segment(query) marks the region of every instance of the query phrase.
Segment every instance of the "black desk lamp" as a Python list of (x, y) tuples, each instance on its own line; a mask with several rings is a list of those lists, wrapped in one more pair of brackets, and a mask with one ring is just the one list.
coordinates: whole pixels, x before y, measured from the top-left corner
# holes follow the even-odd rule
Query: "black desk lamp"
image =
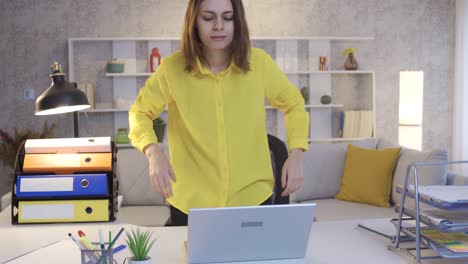
[(48, 115), (72, 112), (74, 112), (74, 136), (79, 137), (78, 118), (77, 111), (90, 108), (90, 105), (86, 95), (82, 91), (77, 88), (76, 83), (70, 83), (65, 80), (65, 75), (62, 71), (61, 66), (58, 62), (54, 62), (51, 66), (52, 73), (50, 76), (52, 80), (52, 85), (36, 99), (36, 108), (35, 115)]

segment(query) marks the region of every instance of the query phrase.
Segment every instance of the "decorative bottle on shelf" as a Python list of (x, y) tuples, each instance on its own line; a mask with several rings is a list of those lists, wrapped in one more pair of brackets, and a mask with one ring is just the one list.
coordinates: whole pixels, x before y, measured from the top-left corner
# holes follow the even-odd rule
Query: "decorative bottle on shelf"
[(344, 68), (347, 70), (357, 70), (358, 66), (358, 64), (355, 58), (353, 52), (349, 53), (344, 65)]
[(160, 64), (161, 60), (161, 56), (159, 52), (158, 48), (153, 48), (150, 57), (150, 71), (153, 72), (155, 71)]

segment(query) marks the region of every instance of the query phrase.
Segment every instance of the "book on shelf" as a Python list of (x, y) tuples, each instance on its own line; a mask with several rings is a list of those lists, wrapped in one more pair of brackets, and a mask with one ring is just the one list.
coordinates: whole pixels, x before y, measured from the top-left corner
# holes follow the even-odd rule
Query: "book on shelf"
[(373, 111), (359, 110), (358, 111), (354, 110), (343, 111), (343, 112), (340, 118), (340, 123), (342, 124), (341, 135), (344, 138), (363, 138), (372, 137), (373, 131)]

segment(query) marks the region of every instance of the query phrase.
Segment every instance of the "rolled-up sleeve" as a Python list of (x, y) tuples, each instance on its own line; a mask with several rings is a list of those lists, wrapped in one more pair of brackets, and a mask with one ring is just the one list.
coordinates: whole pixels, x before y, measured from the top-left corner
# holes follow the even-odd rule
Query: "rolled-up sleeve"
[(287, 144), (289, 150), (296, 148), (308, 149), (309, 115), (305, 108), (304, 100), (298, 89), (289, 81), (287, 77), (268, 54), (264, 53), (264, 68), (265, 92), (267, 99), (271, 105), (284, 112), (285, 123), (287, 135)]
[(129, 111), (129, 122), (130, 128), (129, 137), (131, 140), (133, 146), (142, 152), (147, 145), (159, 142), (153, 128), (153, 120), (157, 118), (164, 110), (167, 105), (172, 101), (172, 97), (170, 91), (165, 72), (164, 61), (158, 68), (154, 74), (148, 78), (143, 88), (141, 88), (135, 101)]

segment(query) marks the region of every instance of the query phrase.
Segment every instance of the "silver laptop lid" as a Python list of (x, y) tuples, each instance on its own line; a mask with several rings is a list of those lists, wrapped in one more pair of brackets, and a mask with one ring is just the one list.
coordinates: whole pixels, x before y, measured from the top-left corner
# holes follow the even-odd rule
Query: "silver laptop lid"
[(189, 209), (188, 226), (188, 263), (195, 263), (233, 262), (240, 261), (269, 260), (304, 258), (306, 251), (311, 227), (315, 214), (315, 204), (289, 204), (285, 205), (216, 208), (194, 209)]

